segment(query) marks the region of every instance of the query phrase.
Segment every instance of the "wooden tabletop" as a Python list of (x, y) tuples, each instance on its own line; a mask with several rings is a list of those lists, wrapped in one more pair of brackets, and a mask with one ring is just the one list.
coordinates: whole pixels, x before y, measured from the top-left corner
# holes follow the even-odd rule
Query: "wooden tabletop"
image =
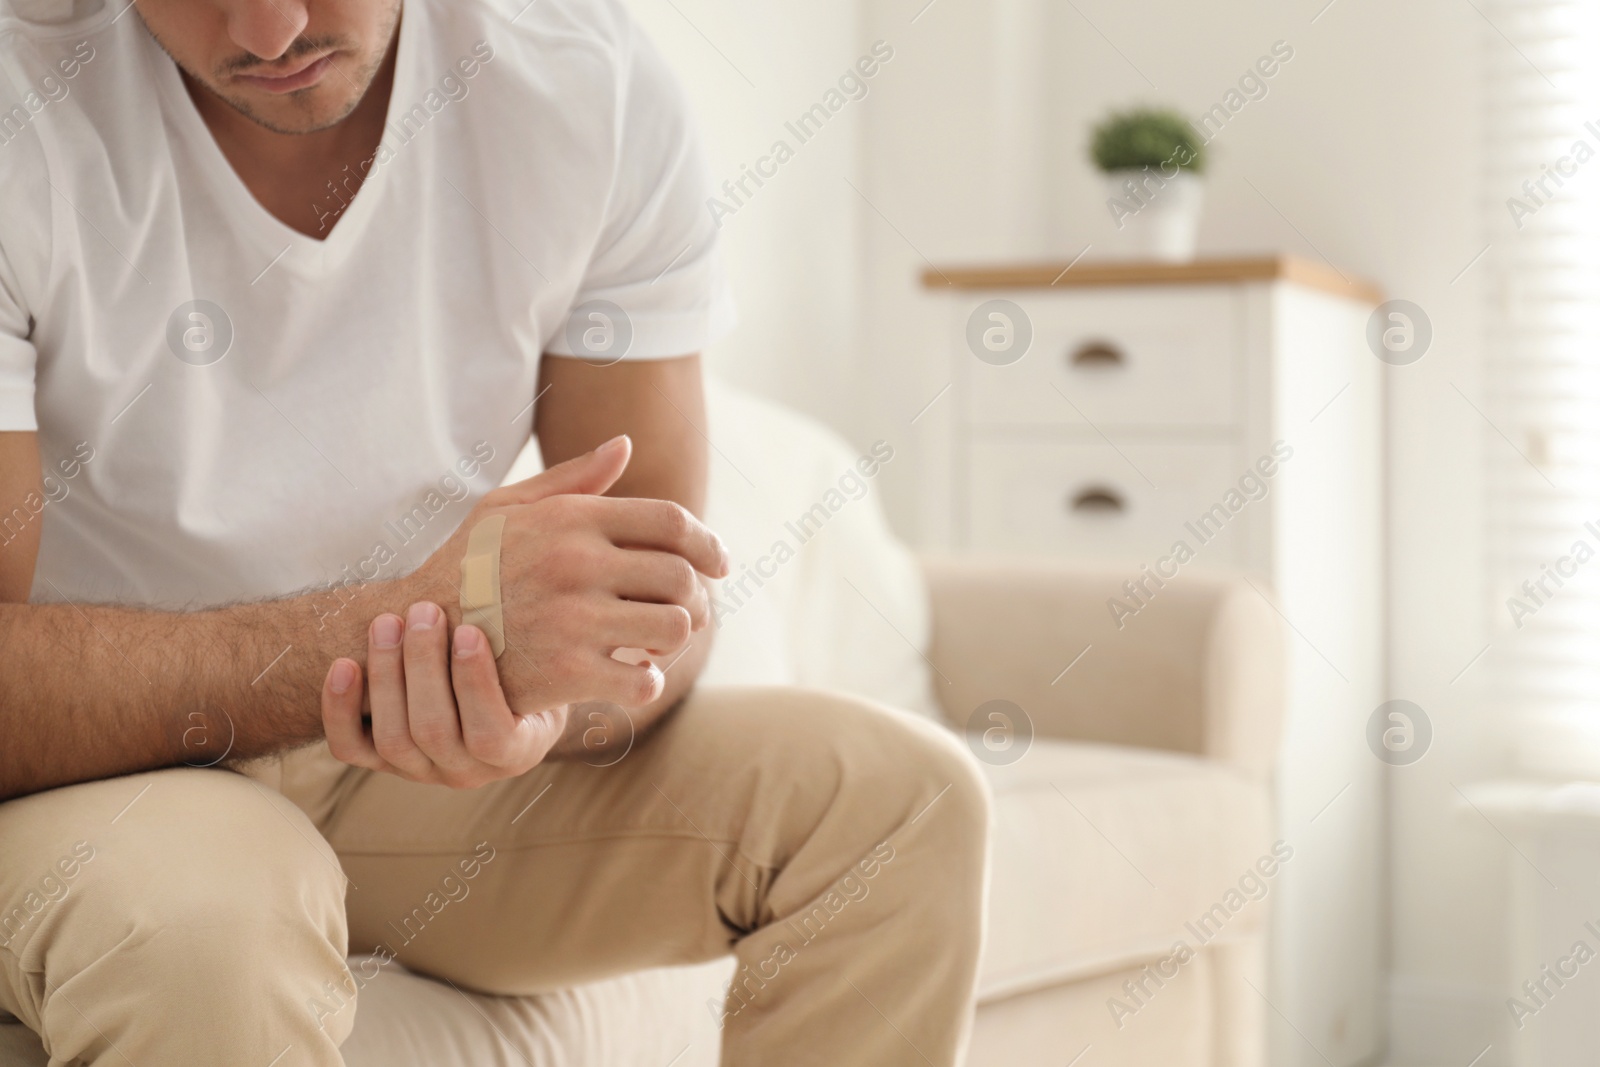
[(1183, 263), (1165, 263), (1134, 261), (1095, 261), (931, 267), (921, 274), (925, 287), (968, 289), (1073, 288), (1142, 285), (1177, 285), (1282, 280), (1372, 304), (1382, 303), (1384, 296), (1378, 285), (1365, 279), (1347, 275), (1326, 264), (1287, 254), (1249, 257), (1204, 259)]

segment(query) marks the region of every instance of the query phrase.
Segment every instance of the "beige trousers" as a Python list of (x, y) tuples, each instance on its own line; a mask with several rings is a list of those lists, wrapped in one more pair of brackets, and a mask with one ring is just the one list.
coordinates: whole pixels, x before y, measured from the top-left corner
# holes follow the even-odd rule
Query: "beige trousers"
[(68, 787), (0, 804), (0, 1005), (43, 1036), (53, 1067), (74, 1063), (175, 1067), (239, 1064), (334, 1067), (352, 1025), (361, 978), (345, 966), (346, 951), (367, 951), (476, 991), (531, 994), (651, 966), (697, 962), (734, 952), (740, 964), (725, 1004), (723, 1058), (730, 1065), (956, 1064), (969, 1029), (983, 912), (987, 794), (965, 751), (946, 730), (858, 700), (798, 690), (750, 689), (700, 692), (608, 768), (561, 761), (474, 791), (454, 791), (345, 767), (318, 746), (293, 754), (255, 778), (219, 769), (178, 768)]

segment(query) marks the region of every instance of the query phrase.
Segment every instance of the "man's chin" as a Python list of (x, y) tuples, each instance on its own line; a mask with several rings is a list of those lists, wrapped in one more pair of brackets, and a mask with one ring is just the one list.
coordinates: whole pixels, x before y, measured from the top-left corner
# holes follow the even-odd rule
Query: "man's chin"
[(241, 115), (271, 132), (288, 135), (310, 134), (336, 125), (353, 111), (361, 95), (350, 93), (334, 93), (321, 84), (295, 93), (273, 94), (262, 92), (221, 91), (213, 87), (211, 92)]

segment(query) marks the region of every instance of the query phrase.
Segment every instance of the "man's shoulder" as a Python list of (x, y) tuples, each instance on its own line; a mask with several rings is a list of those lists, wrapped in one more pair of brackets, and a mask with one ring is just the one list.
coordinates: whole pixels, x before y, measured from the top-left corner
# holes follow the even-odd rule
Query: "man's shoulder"
[(69, 52), (80, 42), (90, 42), (121, 21), (118, 8), (107, 0), (0, 0), (0, 68), (29, 70), (36, 65), (41, 51), (52, 55), (64, 49)]
[[(637, 62), (644, 38), (621, 0), (408, 0), (408, 11), (418, 14), (425, 42), (411, 72), (419, 80), (402, 91), (441, 87), (442, 72), (487, 70), (494, 88), (470, 109), (469, 125), (538, 133), (547, 149), (565, 143), (572, 151), (544, 151), (539, 156), (555, 166), (614, 152), (617, 126), (630, 85), (641, 76)], [(478, 92), (477, 85), (444, 86), (439, 94)]]
[(529, 56), (559, 53), (570, 57), (575, 51), (620, 70), (634, 42), (636, 28), (622, 0), (470, 0), (429, 0), (429, 20), (437, 25), (449, 26), (460, 34), (476, 34), (496, 50)]
[(5, 189), (7, 211), (0, 211), (0, 249), (29, 295), (42, 294), (51, 244), (51, 227), (57, 202), (76, 207), (90, 202), (105, 189), (81, 186), (74, 181), (79, 161), (98, 157), (122, 165), (119, 174), (145, 176), (136, 149), (148, 137), (126, 120), (149, 105), (153, 92), (143, 52), (153, 47), (127, 0), (0, 0), (0, 189)]
[(119, 20), (117, 9), (102, 0), (0, 0), (0, 113), (20, 121), (25, 113), (29, 120), (62, 101), (87, 81), (80, 75), (111, 47), (107, 38), (126, 28), (129, 20)]
[(0, 0), (0, 146), (7, 158), (5, 172), (10, 177), (19, 165), (28, 170), (43, 157), (16, 142), (38, 148), (35, 131), (46, 112), (61, 113), (64, 102), (83, 82), (82, 73), (104, 49), (104, 32), (115, 16), (97, 0)]
[[(456, 0), (432, 0), (435, 9), (463, 13), (475, 10), (480, 17), (492, 20), (508, 33), (531, 34), (565, 33), (587, 39), (607, 39), (623, 34), (631, 19), (623, 0), (490, 0), (471, 0), (467, 4)], [(16, 0), (0, 0), (2, 4)]]

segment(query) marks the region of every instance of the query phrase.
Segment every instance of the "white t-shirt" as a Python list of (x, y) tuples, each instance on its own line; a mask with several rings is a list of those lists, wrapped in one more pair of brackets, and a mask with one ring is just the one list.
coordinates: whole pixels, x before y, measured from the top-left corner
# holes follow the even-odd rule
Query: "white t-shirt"
[(256, 202), (216, 146), (169, 59), (124, 1), (32, 0), (0, 0), (0, 430), (38, 430), (47, 478), (45, 498), (0, 503), (0, 543), (27, 521), (44, 523), (34, 599), (196, 607), (405, 574), (423, 561), (507, 471), (529, 437), (541, 353), (653, 359), (695, 353), (731, 323), (732, 311), (716, 262), (707, 177), (682, 95), (662, 61), (615, 0), (406, 0), (385, 137), (357, 196), (330, 182), (325, 215), (338, 219), (322, 242), (287, 228)]

